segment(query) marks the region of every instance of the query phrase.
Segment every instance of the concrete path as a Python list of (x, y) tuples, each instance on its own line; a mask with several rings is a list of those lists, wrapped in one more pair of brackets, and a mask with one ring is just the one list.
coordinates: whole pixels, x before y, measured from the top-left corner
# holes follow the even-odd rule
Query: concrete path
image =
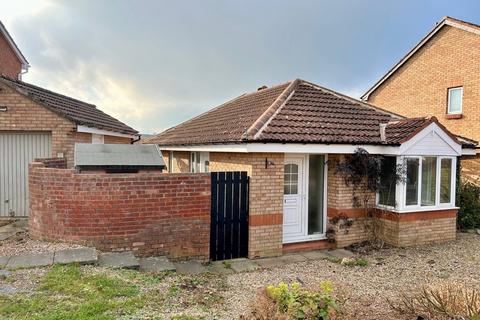
[(132, 252), (128, 251), (129, 252), (118, 252), (104, 253), (99, 255), (98, 261), (98, 265), (104, 267), (115, 268), (138, 269), (140, 265), (138, 258), (136, 258)]
[(317, 250), (284, 255), (279, 257), (267, 258), (252, 260), (244, 258), (221, 261), (215, 261), (205, 265), (197, 261), (189, 261), (173, 263), (166, 257), (136, 258), (132, 252), (120, 252), (102, 253), (98, 255), (94, 248), (83, 248), (79, 249), (69, 249), (46, 253), (32, 254), (27, 254), (8, 257), (0, 256), (0, 276), (8, 277), (8, 272), (1, 274), (2, 269), (13, 270), (23, 268), (28, 268), (41, 267), (56, 264), (66, 264), (70, 263), (89, 264), (96, 264), (103, 267), (114, 268), (121, 268), (138, 269), (145, 272), (164, 272), (168, 271), (186, 274), (199, 274), (204, 273), (227, 274), (253, 271), (262, 268), (269, 268), (307, 261), (320, 260), (325, 259), (335, 261), (345, 258), (350, 258), (355, 257), (353, 253), (345, 249), (327, 250)]

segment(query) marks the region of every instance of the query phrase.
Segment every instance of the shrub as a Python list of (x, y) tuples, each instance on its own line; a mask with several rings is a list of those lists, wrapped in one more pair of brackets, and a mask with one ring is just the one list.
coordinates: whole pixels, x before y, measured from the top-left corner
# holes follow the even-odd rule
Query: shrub
[(390, 301), (392, 308), (401, 314), (430, 319), (436, 319), (440, 317), (446, 317), (450, 319), (459, 319), (480, 320), (480, 292), (476, 290), (468, 288), (459, 284), (441, 284), (434, 286), (425, 286), (419, 293), (411, 295), (403, 295), (400, 304), (395, 304)]
[(243, 319), (270, 320), (323, 319), (327, 319), (336, 314), (339, 308), (339, 303), (333, 296), (333, 287), (331, 282), (326, 281), (320, 283), (319, 288), (309, 290), (301, 287), (299, 283), (294, 283), (290, 286), (282, 282), (276, 286), (270, 285), (260, 292), (253, 305), (253, 309), (250, 315)]
[(457, 189), (457, 193), (456, 200), (457, 204), (460, 208), (458, 214), (458, 228), (463, 229), (480, 228), (480, 187), (470, 182), (461, 182)]

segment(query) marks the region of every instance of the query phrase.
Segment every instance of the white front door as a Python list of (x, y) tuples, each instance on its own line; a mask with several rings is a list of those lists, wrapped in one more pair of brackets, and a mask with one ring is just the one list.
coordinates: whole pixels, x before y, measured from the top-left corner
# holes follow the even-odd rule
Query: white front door
[(284, 188), (283, 211), (283, 242), (291, 242), (305, 234), (305, 212), (304, 208), (305, 204), (304, 171), (304, 156), (292, 157), (285, 158), (284, 171)]

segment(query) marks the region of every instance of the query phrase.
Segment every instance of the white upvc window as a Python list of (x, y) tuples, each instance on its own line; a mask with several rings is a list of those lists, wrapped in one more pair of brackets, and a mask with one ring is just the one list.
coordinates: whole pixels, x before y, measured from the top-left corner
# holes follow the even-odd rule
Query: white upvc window
[(434, 210), (440, 208), (449, 208), (455, 206), (456, 161), (456, 157), (446, 156), (399, 156), (397, 159), (397, 165), (404, 166), (405, 178), (403, 182), (396, 184), (395, 199), (395, 203), (383, 201), (380, 191), (377, 196), (377, 206), (398, 211), (411, 211)]
[(404, 201), (402, 206), (406, 209), (423, 209), (443, 207), (455, 207), (455, 188), (456, 166), (456, 157), (434, 156), (409, 156), (404, 158), (404, 162), (406, 166), (406, 180), (403, 186)]
[(104, 144), (104, 135), (100, 134), (98, 134), (92, 133), (92, 144)]
[(190, 172), (194, 173), (198, 173), (209, 172), (209, 153), (207, 152), (191, 152), (190, 157)]
[(447, 113), (450, 114), (461, 114), (462, 112), (463, 96), (463, 87), (457, 87), (453, 88), (449, 88), (448, 91), (448, 100)]

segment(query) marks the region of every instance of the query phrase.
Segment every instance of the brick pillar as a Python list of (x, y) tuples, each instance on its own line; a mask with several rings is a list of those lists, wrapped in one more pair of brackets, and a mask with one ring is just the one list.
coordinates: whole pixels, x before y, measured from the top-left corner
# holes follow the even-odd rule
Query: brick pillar
[[(283, 194), (284, 154), (262, 153), (251, 154), (252, 172), (250, 181), (249, 232), (249, 258), (280, 256), (282, 253), (283, 213)], [(265, 168), (265, 158), (274, 163)]]

